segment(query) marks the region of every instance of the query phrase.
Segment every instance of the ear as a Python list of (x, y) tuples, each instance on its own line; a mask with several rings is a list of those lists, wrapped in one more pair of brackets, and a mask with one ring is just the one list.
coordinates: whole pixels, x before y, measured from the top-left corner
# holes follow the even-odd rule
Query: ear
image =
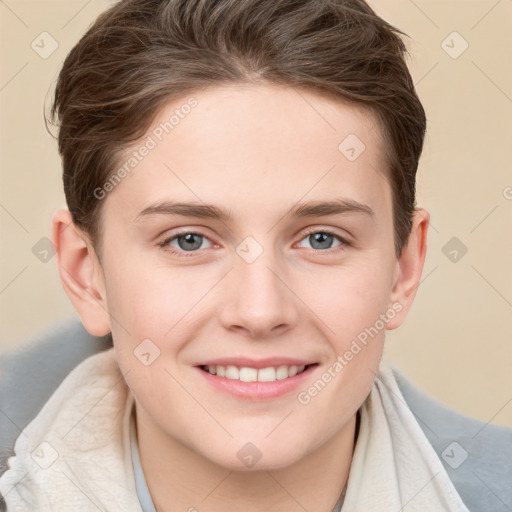
[(52, 220), (52, 240), (56, 248), (56, 259), (60, 276), (65, 292), (80, 316), (84, 326), (89, 333), (95, 336), (104, 336), (110, 332), (110, 317), (106, 298), (104, 274), (99, 260), (93, 247), (85, 233), (74, 224), (69, 210), (63, 209), (55, 213)]
[[(426, 255), (427, 243), (427, 236), (430, 218), (429, 212), (421, 208), (415, 211), (413, 218), (411, 230), (408, 240), (400, 256), (397, 261), (395, 269), (393, 287), (390, 300), (390, 306), (399, 313), (387, 323), (386, 329), (391, 330), (397, 328), (403, 323), (414, 300), (420, 281)], [(391, 304), (396, 304), (393, 308)]]

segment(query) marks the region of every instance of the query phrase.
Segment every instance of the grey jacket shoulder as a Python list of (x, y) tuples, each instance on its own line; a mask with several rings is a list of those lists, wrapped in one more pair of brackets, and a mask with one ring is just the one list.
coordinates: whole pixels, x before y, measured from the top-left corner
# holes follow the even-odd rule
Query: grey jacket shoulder
[[(398, 370), (394, 369), (399, 387), (406, 401), (446, 469), (454, 485), (471, 512), (512, 512), (512, 429), (485, 423), (463, 415), (445, 406), (418, 389)], [(88, 334), (80, 323), (74, 321), (46, 333), (14, 352), (3, 355), (0, 360), (0, 474), (7, 469), (7, 459), (12, 455), (15, 441), (23, 429), (38, 413), (44, 404), (71, 370), (87, 357), (112, 346), (111, 336), (96, 338)], [(0, 512), (3, 510), (0, 496)]]
[(472, 512), (512, 512), (512, 429), (483, 422), (467, 416), (447, 407), (418, 389), (398, 370), (394, 369), (398, 385), (407, 403), (442, 462), (450, 478), (467, 507)]

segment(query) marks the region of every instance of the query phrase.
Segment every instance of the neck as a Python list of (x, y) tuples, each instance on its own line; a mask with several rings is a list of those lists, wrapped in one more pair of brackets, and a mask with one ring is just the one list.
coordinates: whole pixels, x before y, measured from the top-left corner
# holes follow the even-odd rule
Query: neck
[(320, 512), (331, 512), (338, 501), (347, 481), (353, 454), (356, 422), (356, 414), (327, 442), (293, 464), (284, 468), (246, 471), (233, 471), (216, 464), (169, 436), (156, 425), (136, 402), (136, 414), (137, 436), (142, 468), (157, 512), (171, 512), (177, 510), (196, 512), (227, 512), (243, 510), (247, 512), (270, 512), (314, 510)]

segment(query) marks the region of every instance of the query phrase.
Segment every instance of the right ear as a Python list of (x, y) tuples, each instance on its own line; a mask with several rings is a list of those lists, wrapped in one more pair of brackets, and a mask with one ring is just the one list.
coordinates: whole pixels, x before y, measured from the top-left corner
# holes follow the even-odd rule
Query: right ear
[(56, 248), (56, 259), (59, 273), (64, 290), (81, 318), (83, 324), (87, 331), (94, 336), (103, 336), (111, 332), (110, 319), (106, 297), (105, 281), (102, 267), (95, 251), (86, 234), (73, 223), (71, 215), (68, 209), (57, 210), (52, 219), (52, 240)]

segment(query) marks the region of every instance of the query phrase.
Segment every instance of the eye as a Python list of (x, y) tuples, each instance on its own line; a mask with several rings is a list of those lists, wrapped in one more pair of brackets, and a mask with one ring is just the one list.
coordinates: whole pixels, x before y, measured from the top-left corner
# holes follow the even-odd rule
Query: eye
[(300, 242), (306, 241), (310, 244), (310, 248), (318, 250), (326, 250), (350, 245), (346, 240), (339, 236), (327, 230), (320, 230), (316, 229), (309, 232)]
[[(194, 253), (199, 251), (197, 250), (211, 247), (211, 242), (204, 234), (193, 232), (182, 232), (169, 237), (159, 244), (159, 245), (166, 250), (172, 253), (181, 256), (193, 255), (185, 253)], [(207, 247), (204, 247), (204, 242), (208, 243)]]
[[(188, 231), (184, 231), (167, 238), (158, 245), (168, 252), (179, 257), (183, 257), (194, 256), (201, 249), (211, 248), (213, 244), (207, 236), (198, 232)], [(299, 242), (299, 246), (308, 248), (303, 243), (305, 242), (310, 243), (309, 248), (319, 251), (337, 250), (341, 250), (345, 247), (351, 245), (348, 241), (336, 234), (328, 230), (313, 229)]]

